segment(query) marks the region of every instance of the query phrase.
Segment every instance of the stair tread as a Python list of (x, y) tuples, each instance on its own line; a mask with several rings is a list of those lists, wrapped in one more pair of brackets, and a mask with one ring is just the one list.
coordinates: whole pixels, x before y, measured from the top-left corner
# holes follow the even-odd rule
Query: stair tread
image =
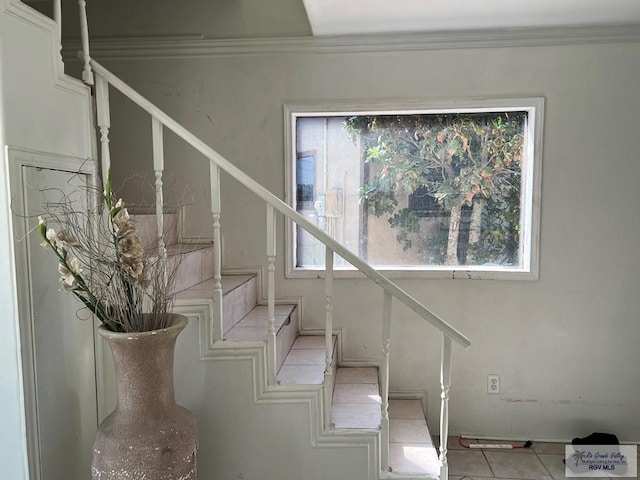
[(370, 429), (379, 430), (381, 422), (381, 400), (379, 388), (377, 367), (339, 367), (337, 370), (332, 403), (332, 421), (336, 429), (345, 428), (354, 429)]
[(181, 254), (186, 254), (205, 249), (209, 248), (213, 248), (213, 243), (178, 243), (176, 244), (171, 244), (165, 246), (168, 256), (180, 255)]
[[(196, 298), (212, 299), (214, 295), (214, 279), (210, 278), (187, 289), (181, 292), (177, 296), (177, 298), (191, 299)], [(221, 283), (223, 294), (224, 295), (234, 290), (243, 284), (249, 281), (255, 277), (255, 275), (223, 275), (221, 278)]]
[(389, 399), (389, 406), (389, 466), (394, 473), (405, 473), (416, 474), (431, 478), (438, 478), (440, 471), (437, 452), (433, 444), (423, 412), (421, 401), (416, 399)]
[[(326, 365), (325, 348), (325, 337), (316, 335), (300, 335), (295, 340), (277, 376), (278, 383), (285, 385), (321, 385), (324, 380), (324, 370)], [(335, 350), (337, 342), (337, 337), (333, 335), (333, 350), (335, 359)]]
[[(231, 341), (266, 341), (268, 332), (269, 324), (268, 306), (264, 305), (257, 305), (225, 335), (225, 339)], [(286, 324), (291, 314), (296, 308), (296, 304), (277, 304), (275, 307), (275, 322), (276, 334)]]

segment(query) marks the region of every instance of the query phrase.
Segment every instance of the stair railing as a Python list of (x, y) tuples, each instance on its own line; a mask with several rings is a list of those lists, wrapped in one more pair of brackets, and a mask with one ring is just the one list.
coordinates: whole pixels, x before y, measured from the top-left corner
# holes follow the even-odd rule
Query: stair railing
[[(470, 346), (470, 342), (465, 336), (364, 261), (329, 236), (186, 129), (97, 62), (91, 58), (89, 65), (96, 77), (96, 93), (97, 121), (101, 136), (102, 172), (108, 171), (110, 164), (109, 140), (108, 136), (110, 127), (108, 86), (115, 88), (152, 116), (153, 152), (154, 168), (156, 179), (156, 209), (158, 217), (162, 219), (162, 173), (164, 168), (162, 138), (163, 129), (167, 128), (209, 159), (211, 180), (211, 205), (214, 235), (214, 339), (221, 340), (223, 335), (220, 234), (220, 170), (222, 169), (267, 203), (267, 237), (266, 241), (267, 273), (268, 332), (267, 341), (268, 381), (272, 386), (276, 381), (275, 276), (276, 242), (276, 213), (280, 214), (303, 228), (325, 245), (325, 346), (324, 421), (327, 428), (331, 425), (330, 408), (333, 383), (332, 351), (333, 347), (333, 260), (336, 253), (383, 289), (382, 323), (383, 327), (381, 376), (382, 382), (382, 446), (381, 461), (383, 472), (388, 469), (389, 421), (388, 411), (389, 383), (389, 360), (391, 341), (391, 316), (393, 300), (399, 301), (442, 332), (440, 442), (440, 479), (446, 479), (448, 474), (447, 453), (449, 391), (451, 379), (451, 346), (452, 340), (466, 348)], [(162, 236), (162, 220), (158, 220), (158, 234)]]

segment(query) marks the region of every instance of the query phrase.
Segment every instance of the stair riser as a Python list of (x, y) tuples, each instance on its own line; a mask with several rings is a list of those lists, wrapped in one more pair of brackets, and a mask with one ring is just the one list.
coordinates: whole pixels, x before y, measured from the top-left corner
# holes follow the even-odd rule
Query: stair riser
[[(131, 215), (131, 217), (136, 223), (138, 231), (138, 235), (142, 241), (144, 249), (152, 249), (157, 247), (158, 241), (158, 232), (156, 216), (148, 214)], [(173, 245), (178, 243), (177, 224), (177, 214), (164, 214), (164, 235), (163, 239), (166, 246)]]
[(277, 371), (279, 371), (283, 364), (298, 334), (299, 325), (298, 314), (298, 307), (291, 312), (289, 319), (289, 323), (282, 326), (276, 337), (276, 359)]
[(226, 334), (255, 307), (257, 295), (257, 282), (255, 277), (254, 277), (224, 295), (223, 300), (224, 324), (224, 334)]
[[(202, 248), (202, 249), (169, 256), (167, 264), (169, 273), (175, 270), (175, 278), (173, 288), (174, 293), (184, 290), (200, 283), (212, 277), (214, 272), (213, 261), (213, 250), (210, 248)], [(176, 271), (176, 263), (179, 262), (179, 264)]]

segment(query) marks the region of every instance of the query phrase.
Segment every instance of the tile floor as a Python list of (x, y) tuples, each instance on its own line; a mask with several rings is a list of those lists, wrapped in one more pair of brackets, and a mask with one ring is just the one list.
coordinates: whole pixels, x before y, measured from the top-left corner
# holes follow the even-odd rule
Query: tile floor
[[(449, 480), (485, 480), (490, 479), (513, 480), (557, 480), (566, 478), (563, 461), (565, 443), (534, 443), (530, 449), (513, 449), (509, 450), (491, 449), (465, 449), (459, 445), (457, 437), (450, 437), (448, 443)], [(486, 440), (470, 440), (464, 439), (464, 443), (506, 443)]]

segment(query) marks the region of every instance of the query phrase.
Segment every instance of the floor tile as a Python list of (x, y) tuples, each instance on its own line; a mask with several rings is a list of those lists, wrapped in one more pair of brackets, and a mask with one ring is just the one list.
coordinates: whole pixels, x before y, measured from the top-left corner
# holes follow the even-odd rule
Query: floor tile
[(496, 477), (505, 478), (551, 480), (551, 477), (542, 463), (536, 455), (513, 454), (513, 451), (503, 452), (483, 450), (484, 455), (488, 462)]
[(341, 403), (353, 404), (357, 403), (366, 404), (380, 404), (381, 401), (377, 385), (369, 384), (336, 384), (334, 388), (333, 401), (334, 404)]
[[(565, 457), (563, 452), (563, 454), (539, 454), (537, 455), (540, 460), (551, 475), (554, 480), (558, 480), (567, 478), (565, 475), (565, 466), (562, 461)], [(609, 478), (607, 477), (600, 477), (603, 478)], [(590, 477), (593, 478), (598, 478), (596, 477)]]
[(404, 399), (389, 399), (389, 417), (396, 419), (424, 419), (424, 414), (422, 408), (422, 404), (420, 400)]
[(564, 455), (565, 451), (565, 443), (534, 442), (532, 448), (536, 453), (541, 454), (560, 454)]
[(425, 420), (411, 419), (390, 419), (389, 440), (391, 442), (423, 443), (432, 445), (432, 443)]
[(380, 405), (374, 404), (334, 404), (332, 408), (332, 422), (336, 428), (352, 428), (375, 429), (379, 429), (381, 416)]
[[(437, 455), (434, 449), (429, 445), (423, 443), (411, 444), (389, 443), (389, 465), (394, 473), (415, 473), (426, 474), (432, 477), (438, 477), (439, 473), (439, 465)], [(449, 480), (457, 478), (450, 476)]]
[(447, 456), (449, 468), (449, 473), (452, 475), (458, 475), (478, 477), (493, 477), (493, 473), (488, 464), (484, 456), (482, 451), (473, 451), (464, 449), (466, 450), (449, 450)]
[(319, 385), (323, 383), (324, 377), (324, 367), (319, 365), (284, 365), (278, 373), (277, 379), (281, 384), (288, 385), (298, 384), (303, 385)]
[(343, 383), (361, 383), (378, 384), (378, 371), (376, 367), (366, 367), (364, 368), (338, 368), (336, 378), (336, 384)]
[(325, 365), (326, 362), (324, 350), (314, 349), (300, 349), (296, 350), (291, 350), (285, 360), (284, 365)]
[(292, 349), (325, 349), (325, 336), (318, 336), (304, 335), (302, 336), (298, 336), (293, 344)]

